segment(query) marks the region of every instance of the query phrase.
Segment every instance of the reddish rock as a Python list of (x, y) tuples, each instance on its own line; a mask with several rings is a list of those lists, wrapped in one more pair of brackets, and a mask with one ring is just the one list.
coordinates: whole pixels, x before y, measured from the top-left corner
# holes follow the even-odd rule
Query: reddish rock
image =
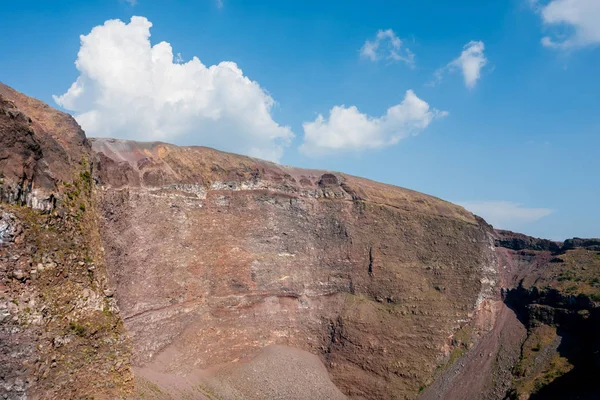
[(90, 147), (82, 130), (71, 116), (60, 112), (37, 100), (28, 97), (0, 83), (0, 202), (24, 204), (34, 208), (49, 211), (55, 206), (55, 199), (63, 184), (72, 182), (76, 169), (84, 157), (89, 155)]

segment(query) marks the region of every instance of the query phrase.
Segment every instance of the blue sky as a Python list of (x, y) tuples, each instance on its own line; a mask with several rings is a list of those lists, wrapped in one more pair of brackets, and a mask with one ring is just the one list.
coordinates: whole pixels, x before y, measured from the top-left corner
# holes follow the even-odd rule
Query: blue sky
[(417, 190), (465, 205), (497, 226), (551, 239), (600, 236), (600, 187), (598, 183), (600, 135), (600, 27), (600, 3), (595, 0), (534, 0), (306, 1), (301, 2), (224, 0), (182, 1), (137, 0), (136, 4), (123, 0), (70, 1), (52, 2), (23, 0), (0, 10), (1, 37), (0, 80), (16, 89), (73, 113), (91, 136), (96, 135), (203, 145), (279, 160), (283, 164), (340, 171)]

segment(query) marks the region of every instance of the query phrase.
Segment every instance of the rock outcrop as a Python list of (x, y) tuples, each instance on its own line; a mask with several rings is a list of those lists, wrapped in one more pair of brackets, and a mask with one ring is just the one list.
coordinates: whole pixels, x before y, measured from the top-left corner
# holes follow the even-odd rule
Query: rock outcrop
[(596, 251), (600, 251), (600, 239), (591, 239), (573, 238), (565, 241), (562, 249), (563, 251), (570, 250), (578, 248), (585, 248), (589, 250)]
[(27, 97), (0, 83), (0, 202), (23, 205), (48, 212), (56, 206), (56, 196), (62, 184), (71, 182), (77, 166), (89, 155), (90, 147), (82, 130), (71, 116), (60, 112), (37, 100)]
[(556, 253), (560, 251), (561, 247), (560, 243), (544, 239), (535, 238), (522, 234), (508, 231), (498, 230), (498, 237), (496, 240), (496, 246), (518, 251), (523, 250), (549, 251)]
[[(574, 239), (563, 244), (494, 229), (482, 219), (453, 204), (420, 193), (335, 172), (294, 168), (206, 148), (108, 139), (87, 139), (72, 117), (0, 85), (0, 396), (7, 398), (77, 398), (214, 399), (253, 398), (458, 399), (526, 398), (563, 390), (596, 370), (595, 358), (565, 355), (574, 339), (583, 341), (586, 354), (596, 354), (597, 304), (599, 299), (597, 241)], [(578, 391), (582, 395), (596, 394), (594, 382)]]
[(108, 288), (98, 227), (98, 215), (93, 194), (91, 147), (73, 118), (0, 84), (0, 399), (57, 399), (84, 398), (117, 399), (128, 395), (133, 389), (130, 361), (130, 344), (124, 330), (115, 299), (104, 294)]

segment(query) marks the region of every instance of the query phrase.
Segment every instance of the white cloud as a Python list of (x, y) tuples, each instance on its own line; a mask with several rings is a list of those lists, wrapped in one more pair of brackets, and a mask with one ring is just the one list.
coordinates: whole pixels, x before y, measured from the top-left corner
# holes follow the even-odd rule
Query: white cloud
[(137, 4), (137, 0), (125, 0), (126, 2), (132, 6), (135, 6)]
[(417, 97), (413, 90), (408, 90), (402, 103), (388, 109), (385, 115), (375, 118), (362, 113), (355, 107), (336, 106), (331, 109), (328, 120), (319, 114), (314, 122), (307, 122), (303, 123), (304, 133), (304, 142), (299, 149), (306, 154), (313, 155), (320, 155), (335, 152), (352, 151), (379, 148), (395, 144), (402, 139), (412, 135), (417, 135), (431, 123), (433, 119), (445, 116), (449, 113), (430, 108), (429, 104)]
[(216, 0), (217, 6), (218, 8), (222, 8), (224, 7), (224, 3), (223, 0)]
[(460, 205), (471, 212), (482, 217), (496, 228), (503, 229), (515, 229), (521, 226), (538, 220), (553, 213), (554, 210), (546, 208), (528, 208), (518, 203), (507, 201), (467, 201), (456, 203)]
[(132, 17), (128, 24), (118, 20), (110, 20), (95, 28), (87, 35), (81, 36), (81, 46), (76, 63), (80, 75), (64, 95), (53, 97), (59, 105), (74, 112), (77, 120), (89, 136), (112, 137), (139, 140), (160, 140), (183, 144), (204, 145), (277, 161), (294, 136), (289, 127), (281, 126), (272, 119), (271, 111), (276, 102), (257, 82), (249, 80), (235, 63), (226, 61), (207, 67), (196, 57), (184, 64), (180, 55), (174, 60), (172, 46), (165, 41), (151, 46), (150, 39), (151, 22), (143, 17)]
[(471, 41), (465, 45), (459, 57), (455, 59), (442, 68), (437, 70), (434, 74), (434, 80), (431, 85), (438, 83), (442, 80), (445, 73), (460, 70), (462, 73), (466, 87), (470, 89), (474, 88), (481, 75), (481, 71), (488, 61), (484, 54), (485, 44), (481, 41)]
[(402, 61), (413, 68), (415, 56), (408, 47), (405, 47), (401, 39), (397, 37), (393, 30), (389, 29), (387, 30), (379, 30), (374, 41), (367, 40), (364, 44), (360, 51), (361, 57), (368, 59), (374, 62), (384, 59), (392, 61)]
[(600, 44), (600, 0), (552, 0), (546, 4), (542, 4), (538, 1), (532, 0), (537, 11), (541, 16), (544, 24), (556, 27), (568, 28), (561, 33), (553, 35), (555, 37), (546, 36), (541, 39), (544, 46), (565, 49), (582, 47), (596, 44)]

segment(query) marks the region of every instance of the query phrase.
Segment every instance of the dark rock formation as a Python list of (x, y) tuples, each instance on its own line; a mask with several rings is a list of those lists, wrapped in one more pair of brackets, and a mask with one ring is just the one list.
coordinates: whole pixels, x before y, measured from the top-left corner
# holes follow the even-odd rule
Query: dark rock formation
[(571, 239), (567, 239), (564, 243), (563, 247), (563, 251), (570, 250), (577, 248), (585, 248), (589, 250), (596, 251), (600, 251), (600, 239), (589, 239), (573, 238)]
[(526, 235), (503, 230), (497, 230), (498, 237), (496, 240), (496, 246), (507, 248), (513, 250), (525, 250), (546, 251), (550, 251), (554, 253), (557, 253), (562, 249), (559, 243), (545, 239), (534, 238)]

